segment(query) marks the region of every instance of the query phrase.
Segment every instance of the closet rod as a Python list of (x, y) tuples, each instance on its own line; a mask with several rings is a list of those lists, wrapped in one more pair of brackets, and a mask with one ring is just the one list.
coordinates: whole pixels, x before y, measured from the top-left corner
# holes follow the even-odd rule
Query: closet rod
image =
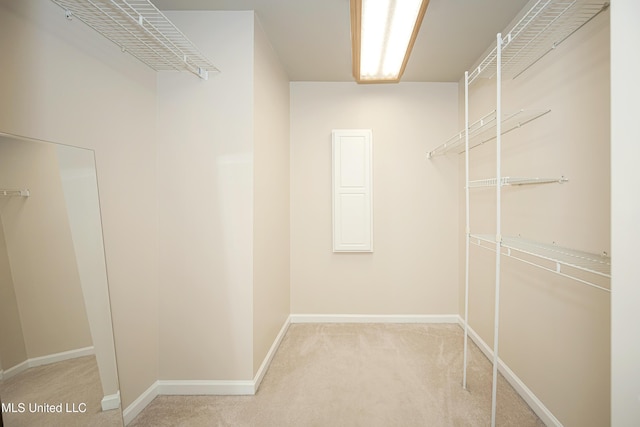
[(25, 197), (29, 197), (31, 192), (27, 189), (21, 190), (12, 190), (0, 189), (0, 196), (5, 196), (9, 197), (14, 196)]

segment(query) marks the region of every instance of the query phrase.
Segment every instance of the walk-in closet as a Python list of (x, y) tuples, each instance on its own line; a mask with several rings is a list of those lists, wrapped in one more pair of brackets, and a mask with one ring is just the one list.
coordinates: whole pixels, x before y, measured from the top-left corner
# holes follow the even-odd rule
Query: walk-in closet
[(640, 212), (637, 123), (640, 2), (627, 0), (0, 0), (0, 426), (202, 426), (265, 427), (402, 426), (635, 427), (640, 425), (640, 285), (640, 267), (632, 245), (640, 239)]

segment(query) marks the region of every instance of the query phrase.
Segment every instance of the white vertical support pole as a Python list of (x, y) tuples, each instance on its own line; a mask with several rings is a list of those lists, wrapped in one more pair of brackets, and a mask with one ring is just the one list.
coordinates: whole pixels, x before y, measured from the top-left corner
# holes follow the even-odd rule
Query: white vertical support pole
[(496, 423), (497, 381), (498, 377), (499, 345), (500, 284), (501, 236), (501, 121), (502, 117), (501, 110), (501, 62), (502, 40), (501, 33), (497, 33), (496, 60), (496, 263), (495, 282), (494, 328), (493, 365), (492, 396), (491, 426), (495, 427)]
[(464, 339), (463, 362), (463, 389), (467, 390), (467, 362), (468, 340), (468, 316), (469, 294), (469, 258), (470, 236), (470, 214), (469, 191), (469, 98), (468, 94), (469, 90), (468, 71), (465, 74), (465, 194), (466, 216), (465, 233), (466, 237), (465, 260), (465, 289), (464, 312)]

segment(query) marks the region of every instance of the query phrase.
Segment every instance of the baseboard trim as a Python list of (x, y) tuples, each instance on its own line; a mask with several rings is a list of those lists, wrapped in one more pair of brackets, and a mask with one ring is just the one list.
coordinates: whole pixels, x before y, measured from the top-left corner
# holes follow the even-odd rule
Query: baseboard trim
[(125, 427), (127, 425), (149, 405), (154, 398), (158, 396), (158, 381), (156, 381), (147, 389), (140, 395), (129, 405), (123, 411), (123, 418)]
[(23, 372), (29, 368), (29, 360), (26, 360), (12, 367), (5, 370), (3, 378), (6, 380), (10, 378)]
[[(509, 383), (545, 424), (547, 426), (563, 427), (562, 423), (550, 411), (511, 369), (506, 365), (502, 359), (498, 358), (498, 370)], [(468, 328), (469, 336), (472, 340), (489, 360), (493, 361), (493, 351), (487, 343), (469, 326)], [(464, 329), (464, 320), (459, 316), (459, 324)]]
[(95, 354), (94, 347), (90, 345), (90, 347), (81, 348), (58, 353), (28, 359), (14, 366), (3, 371), (3, 373), (0, 378), (6, 380), (25, 371), (30, 368), (54, 363), (71, 359)]
[(292, 314), (289, 322), (294, 323), (409, 323), (413, 324), (422, 323), (438, 323), (455, 324), (459, 323), (459, 316), (454, 314), (448, 315), (371, 315), (349, 314)]
[(280, 345), (292, 320), (288, 316), (264, 359), (253, 380), (158, 380), (153, 384), (123, 411), (124, 425), (128, 425), (156, 396), (161, 395), (254, 395), (258, 389), (262, 380), (268, 369), (276, 352)]
[(120, 391), (117, 391), (116, 393), (104, 396), (101, 402), (102, 411), (107, 411), (120, 408), (121, 401), (120, 400)]
[(254, 394), (258, 390), (263, 379), (271, 363), (273, 358), (279, 347), (291, 323), (291, 316), (288, 316), (285, 321), (263, 361), (256, 373), (253, 380), (254, 386)]
[(76, 349), (44, 356), (33, 358), (28, 359), (29, 367), (34, 367), (56, 363), (58, 362), (85, 356), (94, 355), (95, 353), (93, 345), (85, 348)]
[[(253, 380), (159, 380), (154, 383), (123, 411), (124, 425), (128, 425), (157, 395), (253, 395), (257, 391), (268, 368), (287, 331), (290, 324), (317, 323), (419, 323), (459, 324), (462, 328), (465, 324), (459, 315), (374, 315), (292, 314), (287, 318)], [(535, 395), (500, 358), (498, 366), (500, 372), (511, 385), (546, 425), (560, 427), (563, 426)], [(494, 358), (492, 350), (470, 326), (469, 336), (490, 361)], [(10, 370), (16, 370), (21, 365), (26, 365), (22, 370), (29, 368), (26, 361), (3, 372), (7, 378)]]

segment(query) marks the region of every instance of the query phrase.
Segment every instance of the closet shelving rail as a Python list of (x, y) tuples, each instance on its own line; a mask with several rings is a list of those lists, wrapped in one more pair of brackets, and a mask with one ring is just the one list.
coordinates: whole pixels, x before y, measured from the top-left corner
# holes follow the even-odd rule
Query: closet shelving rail
[[(495, 131), (497, 120), (496, 110), (494, 110), (469, 125), (469, 149), (476, 147), (496, 138)], [(552, 110), (529, 110), (521, 109), (517, 111), (503, 115), (501, 122), (502, 130), (501, 134), (503, 135), (528, 123), (550, 112)], [(428, 153), (428, 157), (431, 158), (437, 155), (444, 154), (454, 151), (461, 153), (465, 151), (465, 141), (466, 131), (462, 130), (447, 140), (447, 141)]]
[[(587, 280), (574, 273), (573, 270), (563, 270), (562, 265), (579, 271), (610, 279), (611, 275), (611, 258), (606, 254), (596, 254), (562, 247), (555, 244), (549, 244), (535, 241), (515, 236), (501, 236), (501, 242), (502, 254), (509, 257), (577, 281), (607, 292), (611, 290), (593, 281)], [(492, 235), (482, 235), (470, 234), (471, 242), (486, 249), (495, 250), (496, 237)], [(517, 254), (523, 254), (536, 258), (536, 260), (522, 258)], [(556, 268), (551, 268), (544, 265), (545, 261), (554, 264)]]
[[(463, 386), (466, 390), (468, 334), (469, 278), (469, 247), (472, 241), (486, 248), (494, 247), (496, 264), (494, 318), (493, 369), (491, 414), (491, 426), (495, 427), (496, 421), (497, 380), (499, 356), (500, 285), (501, 255), (507, 256), (602, 289), (608, 290), (562, 270), (562, 265), (610, 278), (610, 259), (604, 255), (600, 256), (502, 235), (501, 230), (501, 188), (505, 185), (518, 185), (554, 182), (566, 182), (565, 178), (513, 178), (501, 176), (501, 135), (549, 112), (549, 110), (527, 120), (515, 120), (516, 126), (512, 126), (508, 120), (498, 120), (502, 115), (501, 87), (503, 78), (515, 78), (607, 7), (609, 3), (603, 0), (531, 0), (523, 10), (502, 33), (498, 33), (494, 43), (464, 77), (465, 97), (465, 130), (455, 135), (440, 146), (428, 153), (428, 158), (456, 150), (465, 153), (466, 261), (465, 270)], [(469, 193), (471, 187), (492, 186), (496, 192), (496, 233), (492, 236), (471, 234), (470, 225)], [(496, 79), (496, 110), (472, 124), (469, 120), (469, 88), (479, 77)], [(496, 148), (496, 177), (488, 180), (469, 181), (469, 150), (482, 143), (494, 139)], [(555, 263), (555, 270), (544, 265), (549, 262)], [(484, 137), (490, 129), (496, 134)]]
[(208, 79), (208, 73), (219, 71), (172, 22), (148, 0), (51, 0), (65, 10), (68, 18), (76, 17), (114, 43), (156, 71), (189, 71), (204, 79)]
[(0, 189), (0, 196), (11, 197), (29, 197), (31, 192), (27, 189), (12, 190), (8, 189)]
[[(504, 35), (501, 50), (501, 71), (504, 78), (515, 78), (562, 42), (573, 33), (609, 5), (609, 2), (600, 0), (539, 0), (502, 33)], [(493, 78), (496, 74), (497, 43), (494, 43), (468, 75), (470, 84), (477, 78)]]
[(557, 178), (522, 177), (503, 177), (498, 180), (497, 178), (492, 178), (469, 181), (468, 186), (470, 188), (491, 187), (495, 187), (498, 182), (499, 182), (501, 186), (520, 185), (533, 185), (537, 184), (560, 183), (568, 182), (568, 179), (563, 177)]

